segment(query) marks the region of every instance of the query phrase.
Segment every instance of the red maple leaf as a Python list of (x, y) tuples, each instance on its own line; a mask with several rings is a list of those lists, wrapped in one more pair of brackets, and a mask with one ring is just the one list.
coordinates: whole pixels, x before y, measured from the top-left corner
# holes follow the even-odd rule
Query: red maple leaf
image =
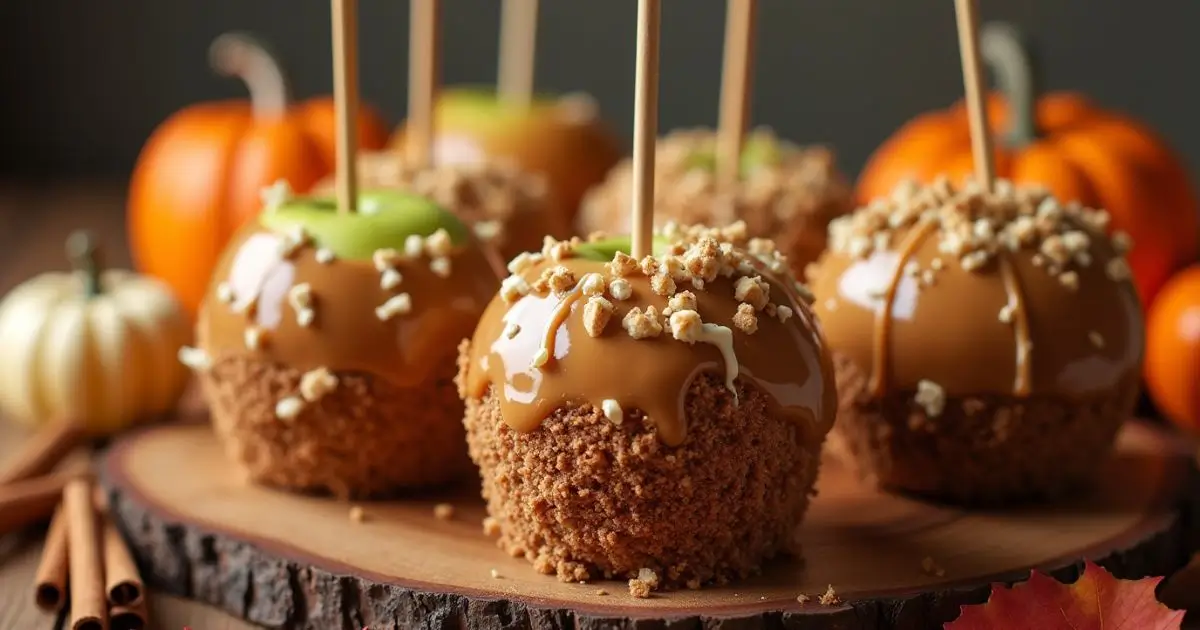
[(1066, 585), (1034, 570), (1029, 580), (1009, 588), (999, 584), (993, 586), (990, 598), (985, 604), (963, 606), (960, 617), (944, 626), (945, 630), (1012, 630), (1019, 629), (1056, 630), (1179, 630), (1185, 612), (1172, 610), (1156, 600), (1155, 589), (1162, 577), (1133, 580), (1118, 579), (1099, 566), (1087, 560), (1083, 574), (1074, 584)]

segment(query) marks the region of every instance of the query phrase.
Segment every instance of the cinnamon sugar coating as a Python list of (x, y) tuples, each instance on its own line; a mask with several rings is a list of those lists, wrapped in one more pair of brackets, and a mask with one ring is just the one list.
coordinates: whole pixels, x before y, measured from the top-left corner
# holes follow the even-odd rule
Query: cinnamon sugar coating
[(916, 391), (896, 391), (879, 400), (870, 394), (867, 377), (852, 361), (834, 353), (840, 400), (838, 421), (829, 437), (829, 451), (848, 462), (864, 479), (883, 488), (961, 504), (989, 506), (1059, 498), (1088, 486), (1108, 459), (1117, 432), (1137, 397), (1137, 386), (1133, 382), (1085, 401), (1074, 402), (1046, 396), (1019, 398), (1002, 394), (947, 397), (936, 416), (923, 406)]
[(471, 456), (480, 468), (489, 513), (500, 527), (498, 545), (512, 555), (528, 559), (539, 572), (555, 574), (564, 581), (637, 578), (640, 571), (648, 568), (660, 576), (662, 588), (681, 588), (688, 584), (719, 582), (755, 574), (765, 559), (796, 551), (792, 533), (807, 509), (817, 471), (823, 435), (802, 430), (797, 423), (771, 415), (766, 395), (738, 379), (736, 385), (738, 405), (718, 374), (701, 374), (686, 392), (686, 411), (693, 427), (686, 442), (678, 447), (665, 446), (641, 410), (627, 410), (617, 422), (593, 406), (560, 406), (535, 432), (518, 433), (503, 420), (494, 388), (480, 399), (468, 399), (465, 419)]
[(446, 420), (460, 414), (463, 406), (455, 391), (452, 364), (448, 362), (427, 383), (412, 387), (398, 387), (379, 377), (355, 372), (334, 373), (338, 383), (316, 400), (304, 402), (297, 414), (285, 422), (276, 417), (276, 401), (282, 392), (300, 391), (306, 373), (251, 357), (231, 357), (219, 361), (199, 376), (210, 407), (214, 428), (231, 460), (253, 481), (273, 487), (310, 492), (329, 493), (342, 498), (361, 498), (388, 495), (402, 490), (442, 484), (460, 477), (471, 468), (464, 449), (462, 424)]
[[(398, 151), (359, 154), (359, 174), (361, 186), (370, 189), (399, 189), (425, 196), (454, 213), (462, 220), (472, 226), (477, 237), (497, 248), (506, 259), (520, 252), (540, 248), (542, 236), (548, 234), (565, 237), (570, 230), (562, 213), (551, 210), (556, 202), (548, 189), (543, 176), (524, 172), (510, 162), (444, 165), (428, 168), (414, 168), (407, 165)], [(331, 176), (314, 186), (314, 192), (332, 193), (336, 180)]]
[[(682, 224), (727, 225), (740, 219), (745, 221), (750, 236), (773, 238), (798, 274), (826, 248), (827, 223), (853, 209), (852, 191), (844, 175), (838, 169), (833, 151), (821, 146), (800, 147), (777, 138), (767, 129), (753, 130), (748, 141), (768, 142), (778, 146), (778, 160), (758, 167), (747, 173), (732, 191), (718, 191), (716, 178), (710, 168), (697, 166), (695, 156), (699, 152), (711, 152), (716, 135), (712, 130), (695, 129), (671, 132), (657, 142), (655, 170), (655, 215), (658, 222), (674, 221)], [(584, 198), (578, 220), (579, 232), (583, 234), (600, 231), (618, 234), (629, 232), (632, 165), (628, 158), (615, 167), (604, 183), (590, 191)]]

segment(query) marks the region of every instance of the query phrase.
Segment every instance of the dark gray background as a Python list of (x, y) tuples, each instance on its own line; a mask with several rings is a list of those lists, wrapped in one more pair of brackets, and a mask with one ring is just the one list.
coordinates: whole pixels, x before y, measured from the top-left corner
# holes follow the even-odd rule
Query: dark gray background
[[(233, 29), (254, 31), (272, 43), (289, 66), (298, 96), (330, 90), (328, 2), (321, 0), (2, 0), (0, 12), (0, 174), (37, 175), (126, 174), (152, 128), (174, 110), (198, 100), (242, 95), (238, 83), (212, 76), (206, 65), (206, 47), (216, 34)], [(870, 151), (903, 121), (923, 109), (944, 106), (962, 91), (952, 0), (762, 0), (753, 119), (797, 140), (833, 142), (847, 171), (856, 173)], [(1109, 106), (1134, 113), (1160, 130), (1200, 174), (1200, 37), (1200, 1), (1181, 0), (982, 0), (984, 18), (1014, 20), (1040, 41), (1049, 87), (1083, 90)], [(635, 3), (631, 0), (543, 0), (538, 78), (541, 88), (591, 91), (619, 132), (628, 136), (631, 117)], [(724, 6), (721, 0), (667, 0), (664, 11), (661, 118), (663, 127), (712, 124), (716, 116)], [(396, 122), (404, 113), (408, 3), (403, 0), (361, 0), (362, 93)], [(499, 4), (494, 0), (445, 0), (445, 78), (448, 83), (493, 81)]]

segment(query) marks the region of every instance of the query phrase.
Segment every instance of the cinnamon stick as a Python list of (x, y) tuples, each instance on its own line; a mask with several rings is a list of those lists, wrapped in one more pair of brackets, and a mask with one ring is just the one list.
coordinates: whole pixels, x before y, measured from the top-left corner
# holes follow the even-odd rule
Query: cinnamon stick
[(104, 591), (104, 574), (99, 532), (97, 526), (97, 513), (93, 500), (92, 483), (89, 478), (72, 479), (63, 490), (63, 507), (68, 535), (69, 582), (71, 605), (69, 620), (71, 630), (106, 630), (108, 626), (108, 609)]
[(19, 481), (0, 486), (0, 535), (6, 534), (21, 528), (49, 518), (58, 504), (68, 477), (59, 475), (54, 475)]
[(19, 452), (0, 474), (0, 485), (31, 478), (50, 472), (66, 454), (82, 441), (83, 433), (78, 424), (68, 421), (61, 421), (44, 426), (25, 442)]
[(149, 618), (145, 598), (131, 606), (114, 606), (110, 612), (110, 630), (142, 630), (148, 626)]
[(144, 586), (136, 565), (128, 548), (121, 534), (107, 515), (102, 515), (105, 589), (109, 603), (114, 607), (131, 607), (141, 602), (143, 598)]
[(35, 604), (41, 609), (48, 612), (58, 612), (63, 608), (66, 598), (68, 567), (68, 552), (66, 522), (61, 505), (55, 511), (50, 523), (42, 553), (35, 577)]

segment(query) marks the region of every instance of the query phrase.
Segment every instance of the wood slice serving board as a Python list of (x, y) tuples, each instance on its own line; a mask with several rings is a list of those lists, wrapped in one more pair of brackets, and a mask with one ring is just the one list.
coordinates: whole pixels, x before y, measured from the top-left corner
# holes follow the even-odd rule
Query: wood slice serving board
[[(370, 628), (847, 628), (927, 628), (958, 616), (959, 605), (986, 601), (991, 582), (1021, 580), (1035, 567), (1072, 581), (1084, 558), (1096, 560), (1122, 578), (1167, 574), (1182, 566), (1194, 542), (1185, 535), (1198, 518), (1196, 474), (1186, 453), (1156, 428), (1131, 422), (1121, 434), (1118, 451), (1095, 491), (1073, 502), (1035, 508), (981, 512), (941, 507), (864, 488), (836, 461), (825, 464), (815, 501), (804, 526), (805, 562), (781, 561), (769, 565), (761, 577), (727, 586), (633, 598), (623, 583), (566, 584), (534, 572), (526, 562), (505, 556), (482, 532), (483, 507), (475, 489), (362, 505), (367, 519), (353, 522), (348, 504), (249, 486), (238, 477), (205, 425), (173, 425), (146, 430), (115, 444), (102, 462), (101, 481), (148, 580), (161, 590), (210, 603), (266, 627), (332, 630)], [(823, 607), (815, 598), (831, 584), (844, 604)], [(452, 520), (435, 519), (433, 506), (446, 501), (457, 508)], [(813, 597), (806, 605), (796, 599), (803, 593)]]

